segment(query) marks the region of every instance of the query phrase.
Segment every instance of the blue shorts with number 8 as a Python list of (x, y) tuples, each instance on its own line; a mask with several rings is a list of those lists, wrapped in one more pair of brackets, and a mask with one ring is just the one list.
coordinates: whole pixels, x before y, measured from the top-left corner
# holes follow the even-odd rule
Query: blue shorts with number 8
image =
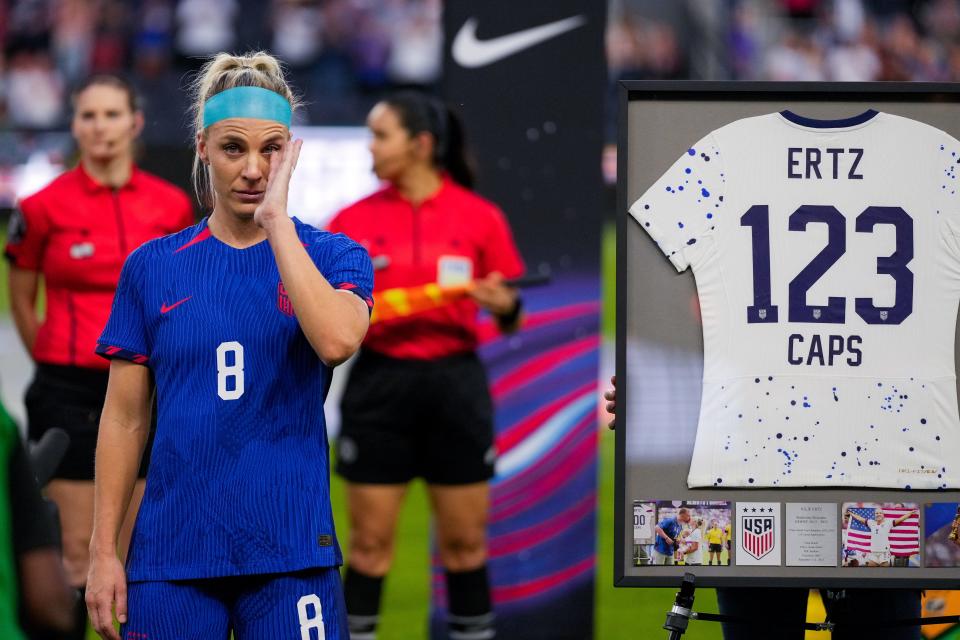
[(293, 573), (244, 576), (178, 581), (133, 582), (128, 585), (128, 622), (121, 627), (121, 640), (165, 640), (172, 637), (181, 640), (227, 640), (232, 630), (235, 640), (264, 640), (282, 638), (305, 640), (348, 640), (349, 636), (342, 587), (338, 568), (333, 567), (307, 570)]

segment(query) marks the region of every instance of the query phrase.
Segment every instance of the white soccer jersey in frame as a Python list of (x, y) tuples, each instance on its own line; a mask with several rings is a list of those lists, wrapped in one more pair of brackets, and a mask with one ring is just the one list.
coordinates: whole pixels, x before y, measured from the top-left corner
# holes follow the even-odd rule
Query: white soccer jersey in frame
[(866, 486), (926, 489), (959, 487), (960, 434), (954, 364), (954, 333), (960, 289), (960, 213), (957, 178), (960, 143), (942, 131), (910, 119), (870, 110), (848, 120), (811, 120), (788, 111), (739, 120), (714, 131), (691, 147), (629, 210), (680, 272), (691, 266), (696, 279), (704, 333), (704, 378), (698, 431), (688, 479), (688, 486)]

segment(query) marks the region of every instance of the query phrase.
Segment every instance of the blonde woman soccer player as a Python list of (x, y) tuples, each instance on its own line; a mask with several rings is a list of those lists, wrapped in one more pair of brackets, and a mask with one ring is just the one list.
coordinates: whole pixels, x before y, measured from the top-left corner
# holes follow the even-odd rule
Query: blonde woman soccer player
[(870, 553), (866, 555), (865, 560), (866, 566), (875, 567), (887, 567), (892, 565), (892, 558), (890, 540), (891, 529), (901, 524), (917, 512), (913, 511), (906, 513), (894, 520), (886, 518), (881, 508), (875, 508), (875, 518), (866, 518), (849, 510), (845, 513), (853, 519), (868, 527), (871, 533), (871, 546)]
[(681, 548), (685, 565), (702, 565), (703, 553), (703, 519), (698, 517), (693, 520), (691, 529), (687, 531), (687, 535), (683, 538), (683, 544)]
[[(338, 565), (342, 564), (329, 502), (329, 473), (323, 405), (333, 366), (352, 356), (363, 339), (369, 322), (372, 269), (367, 252), (346, 237), (317, 230), (287, 215), (287, 193), (302, 141), (291, 141), (289, 125), (296, 102), (276, 60), (265, 54), (219, 55), (205, 65), (197, 82), (195, 176), (209, 198), (210, 215), (192, 228), (145, 244), (127, 259), (98, 352), (112, 361), (97, 450), (95, 515), (86, 601), (93, 624), (104, 639), (221, 639), (330, 638), (348, 638)], [(154, 380), (159, 409), (155, 443), (144, 496), (125, 569), (116, 555), (117, 535), (130, 497), (147, 433)], [(113, 627), (112, 608), (122, 624), (119, 636)]]

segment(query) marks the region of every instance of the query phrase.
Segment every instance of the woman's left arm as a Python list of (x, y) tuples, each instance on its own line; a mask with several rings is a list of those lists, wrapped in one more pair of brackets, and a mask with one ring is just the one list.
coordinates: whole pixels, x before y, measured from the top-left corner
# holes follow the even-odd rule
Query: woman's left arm
[(356, 295), (347, 291), (335, 289), (322, 275), (305, 249), (287, 212), (287, 196), (290, 178), (298, 157), (302, 141), (298, 140), (285, 145), (283, 151), (272, 154), (270, 175), (264, 198), (255, 213), (255, 220), (266, 231), (279, 271), (282, 282), (303, 332), (320, 359), (329, 366), (335, 366), (345, 361), (357, 351), (369, 325), (369, 310), (365, 302)]
[(512, 333), (519, 329), (522, 323), (522, 305), (518, 290), (508, 285), (506, 279), (520, 276), (524, 271), (524, 266), (505, 215), (498, 209), (494, 207), (489, 212), (478, 264), (479, 272), (483, 277), (475, 279), (468, 293), (475, 302), (494, 316), (499, 330), (504, 334)]
[(898, 518), (894, 522), (894, 526), (898, 526), (908, 519), (917, 512), (918, 515), (918, 511), (914, 510), (904, 514)]
[(507, 285), (503, 276), (500, 272), (493, 272), (485, 277), (474, 281), (468, 293), (478, 305), (493, 314), (501, 333), (511, 333), (519, 329), (522, 321), (518, 290)]

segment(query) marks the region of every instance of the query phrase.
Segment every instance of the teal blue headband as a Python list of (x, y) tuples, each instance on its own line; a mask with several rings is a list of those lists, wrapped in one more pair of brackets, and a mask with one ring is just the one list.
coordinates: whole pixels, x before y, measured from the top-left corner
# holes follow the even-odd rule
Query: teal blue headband
[(213, 96), (204, 103), (203, 124), (204, 129), (222, 120), (230, 118), (251, 118), (277, 121), (289, 128), (291, 121), (291, 105), (287, 99), (275, 92), (264, 88), (243, 86), (228, 89)]

